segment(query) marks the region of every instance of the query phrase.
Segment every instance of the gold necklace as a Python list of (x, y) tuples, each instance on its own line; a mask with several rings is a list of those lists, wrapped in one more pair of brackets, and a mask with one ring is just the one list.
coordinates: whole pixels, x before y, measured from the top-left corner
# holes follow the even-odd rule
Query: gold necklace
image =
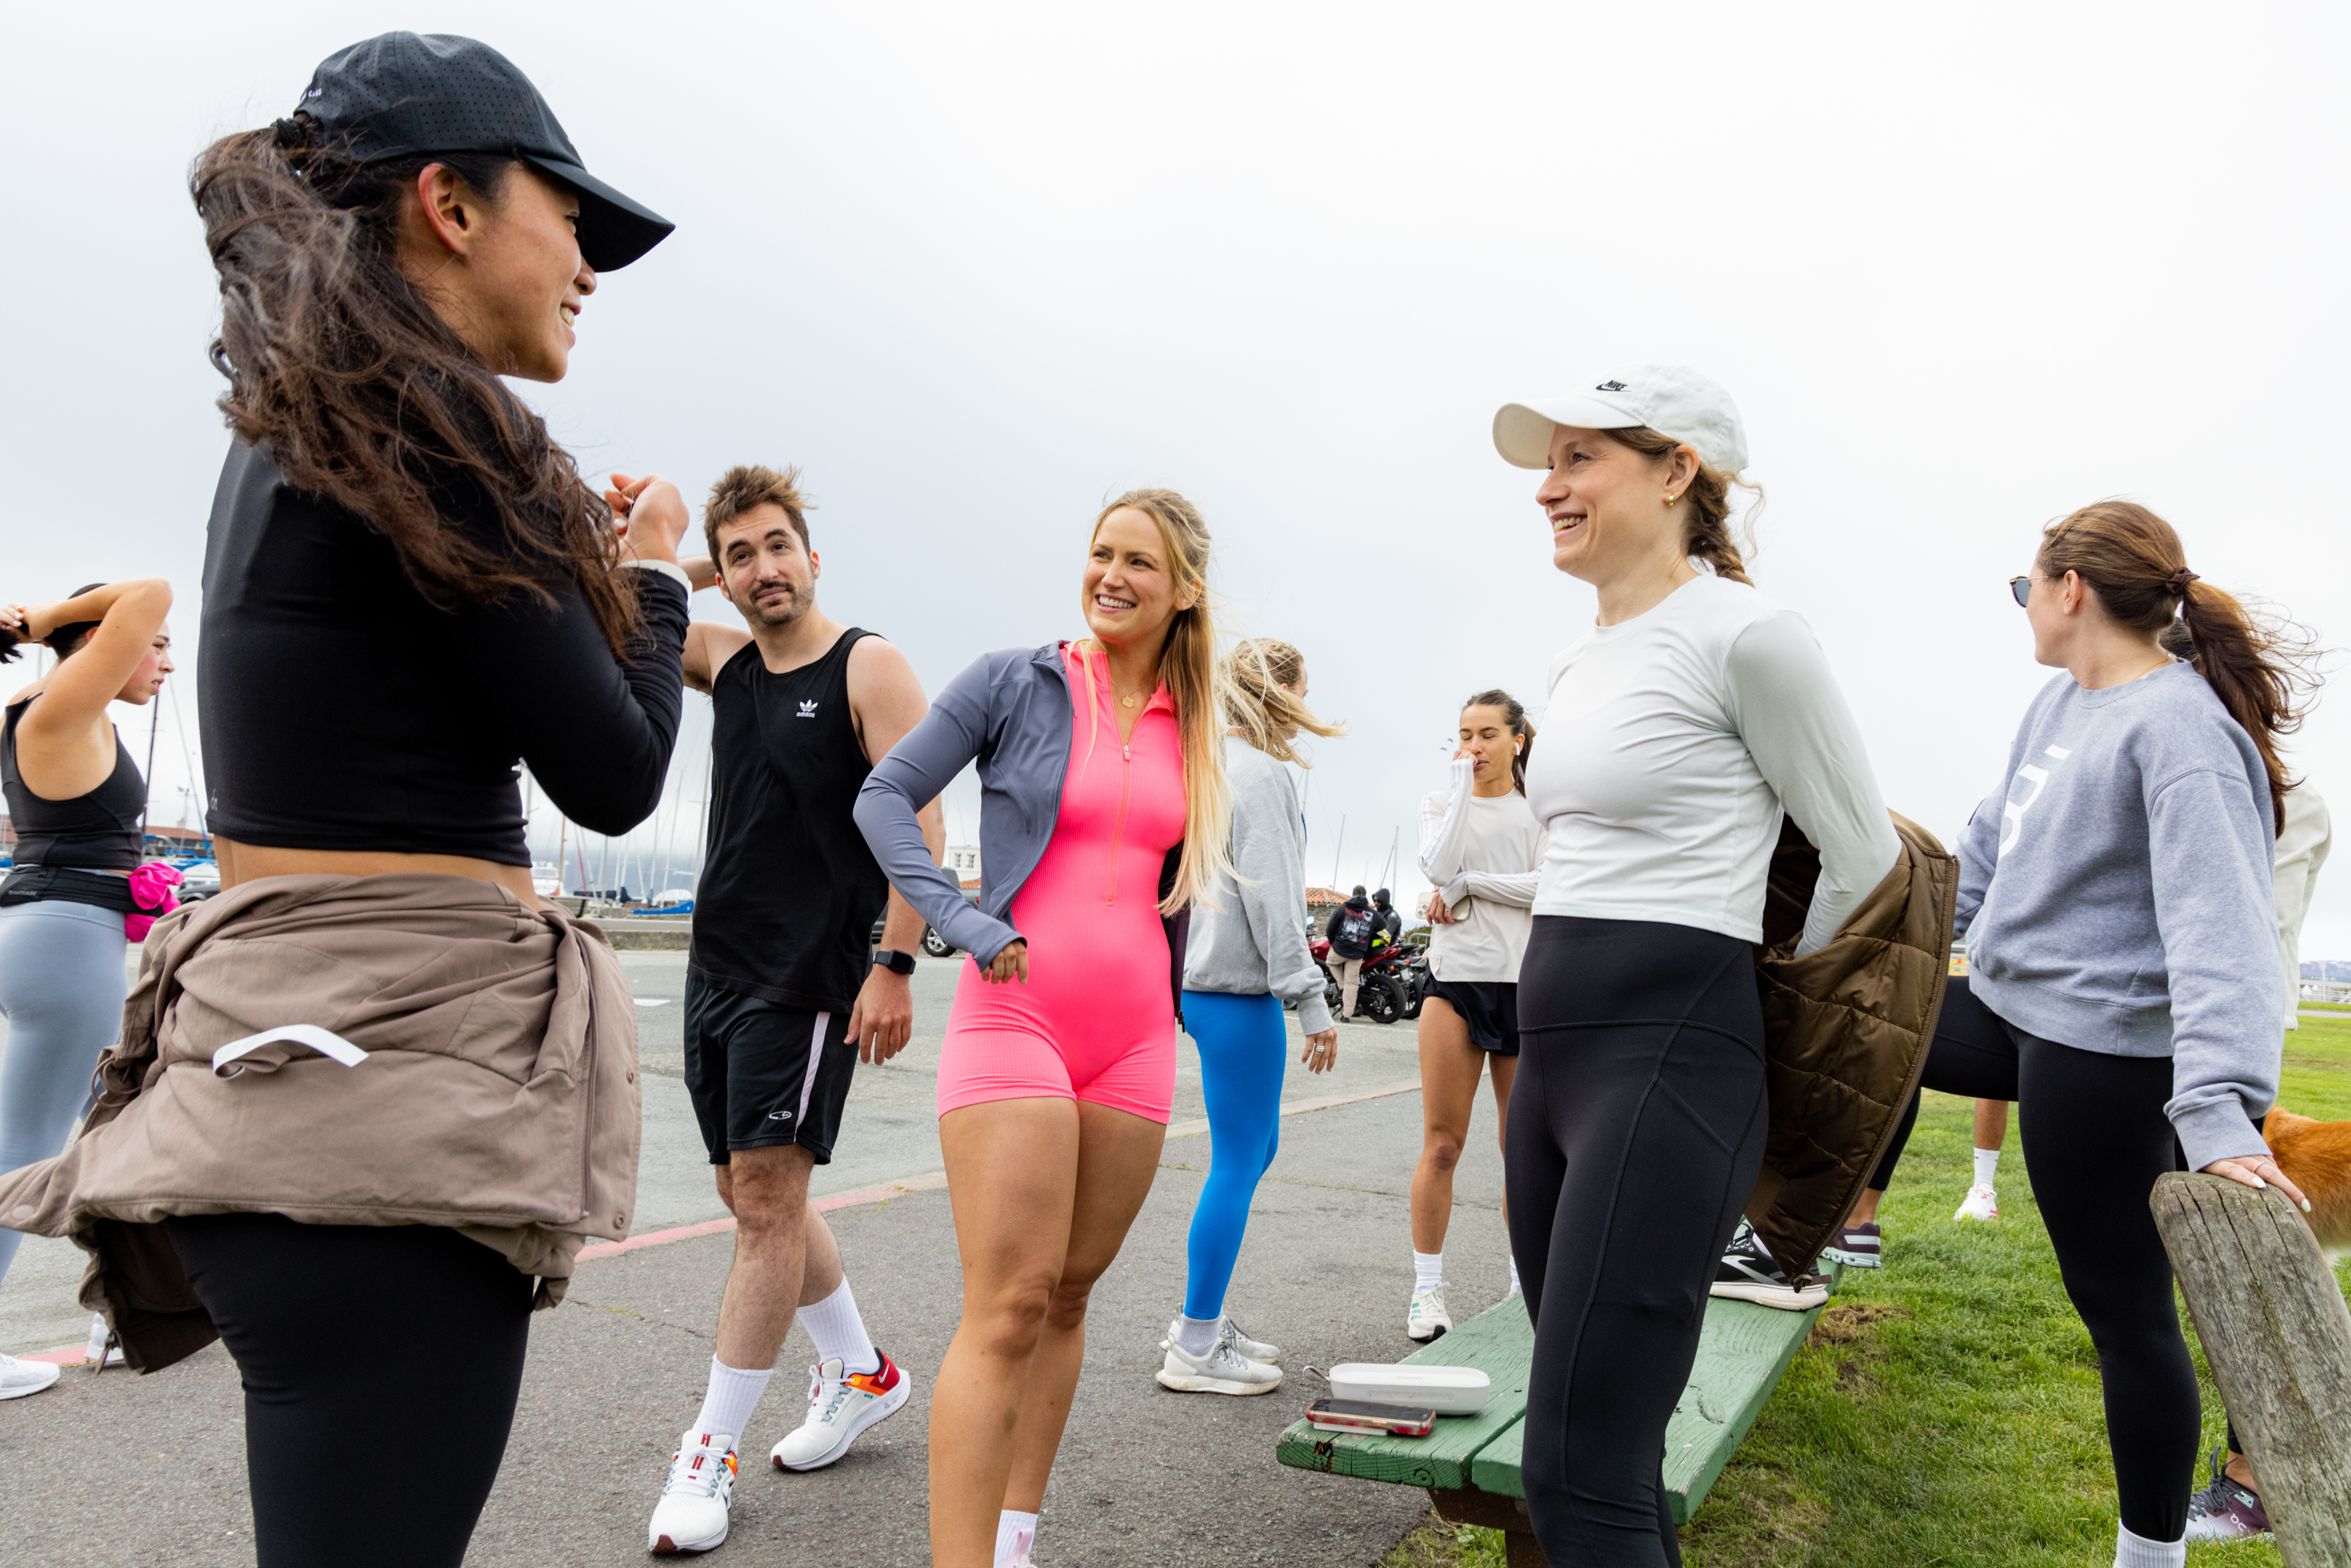
[(1118, 695), (1115, 677), (1110, 673), (1107, 653), (1098, 639), (1088, 639), (1093, 645), (1092, 651), (1102, 654), (1104, 662), (1105, 679), (1112, 685), (1113, 695), (1121, 707), (1134, 709), (1142, 699), (1141, 694)]

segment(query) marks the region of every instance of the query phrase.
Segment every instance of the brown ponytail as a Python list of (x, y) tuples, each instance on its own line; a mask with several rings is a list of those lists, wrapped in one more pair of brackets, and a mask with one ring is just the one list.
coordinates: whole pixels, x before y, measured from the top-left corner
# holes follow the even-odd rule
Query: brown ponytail
[[(1681, 499), (1690, 506), (1685, 519), (1685, 555), (1704, 562), (1716, 576), (1752, 586), (1744, 566), (1742, 552), (1730, 527), (1730, 489), (1734, 486), (1754, 491), (1760, 507), (1761, 486), (1698, 461), (1697, 476)], [(1651, 460), (1662, 460), (1686, 444), (1645, 426), (1604, 431), (1600, 433)]]
[(1515, 751), (1511, 767), (1514, 789), (1523, 796), (1525, 792), (1525, 775), (1536, 731), (1527, 718), (1523, 706), (1507, 692), (1498, 688), (1480, 692), (1468, 697), (1463, 705), (1464, 709), (1480, 706), (1496, 706), (1503, 711), (1507, 727), (1520, 742)]
[(2143, 506), (2107, 500), (2089, 506), (2047, 527), (2035, 565), (2046, 579), (2074, 572), (2093, 588), (2105, 612), (2118, 624), (2177, 646), (2178, 635), (2168, 632), (2176, 613), (2193, 652), (2193, 663), (2233, 718), (2255, 743), (2268, 776), (2275, 828), (2283, 829), (2284, 795), (2299, 782), (2287, 776), (2275, 739), (2300, 727), (2304, 705), (2296, 700), (2300, 690), (2315, 683), (2305, 667), (2307, 647), (2284, 629), (2260, 622), (2232, 595), (2200, 580), (2186, 565), (2183, 546), (2172, 527)]

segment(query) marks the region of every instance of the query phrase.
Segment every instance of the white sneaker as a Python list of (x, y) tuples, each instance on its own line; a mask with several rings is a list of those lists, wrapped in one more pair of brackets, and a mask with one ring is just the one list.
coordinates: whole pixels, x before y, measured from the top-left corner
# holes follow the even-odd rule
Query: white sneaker
[(58, 1380), (62, 1369), (55, 1364), (24, 1360), (0, 1354), (0, 1401), (28, 1396), (47, 1388)]
[(118, 1343), (110, 1345), (111, 1335), (103, 1314), (94, 1314), (84, 1353), (85, 1364), (106, 1366), (125, 1365), (125, 1354)]
[(1406, 1330), (1407, 1337), (1417, 1342), (1428, 1342), (1448, 1332), (1454, 1326), (1447, 1310), (1440, 1286), (1414, 1291), (1408, 1309)]
[(657, 1555), (703, 1552), (722, 1545), (728, 1533), (731, 1494), (738, 1466), (733, 1436), (689, 1432), (683, 1434), (648, 1529), (648, 1552)]
[[(1280, 1355), (1279, 1346), (1249, 1338), (1228, 1314), (1220, 1317), (1217, 1339), (1219, 1343), (1229, 1345), (1245, 1360), (1269, 1365), (1277, 1364)], [(1166, 1335), (1158, 1344), (1163, 1351), (1170, 1350), (1176, 1343), (1183, 1321), (1180, 1315), (1170, 1322)]]
[(830, 1466), (842, 1457), (859, 1434), (899, 1410), (911, 1396), (911, 1379), (884, 1354), (877, 1350), (881, 1366), (872, 1374), (846, 1375), (843, 1361), (832, 1357), (811, 1368), (810, 1406), (802, 1426), (778, 1443), (770, 1454), (773, 1465), (779, 1469), (804, 1471)]
[(1954, 1215), (1954, 1220), (1994, 1220), (2000, 1217), (1995, 1190), (1991, 1185), (1976, 1184), (1970, 1188), (1963, 1202)]
[(1206, 1355), (1193, 1355), (1177, 1343), (1168, 1344), (1162, 1368), (1155, 1374), (1156, 1382), (1171, 1390), (1249, 1396), (1269, 1393), (1280, 1385), (1284, 1375), (1279, 1367), (1245, 1358), (1229, 1340), (1220, 1335)]

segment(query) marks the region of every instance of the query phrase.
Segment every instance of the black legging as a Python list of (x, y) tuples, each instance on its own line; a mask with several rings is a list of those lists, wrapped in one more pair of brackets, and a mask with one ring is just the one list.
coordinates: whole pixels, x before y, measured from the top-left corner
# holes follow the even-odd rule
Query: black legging
[[(2157, 1176), (2180, 1167), (2179, 1148), (2162, 1108), (2173, 1091), (2171, 1060), (2113, 1056), (2069, 1047), (2015, 1028), (1991, 1013), (1961, 979), (1949, 983), (1924, 1080), (1926, 1087), (1959, 1095), (2017, 1102), (2027, 1175), (2058, 1260), (2064, 1285), (2097, 1350), (2122, 1521), (2136, 1535), (2164, 1543), (2182, 1538), (2200, 1433), (2200, 1396), (2174, 1306), (2171, 1266), (2152, 1217), (2148, 1199)], [(1915, 1104), (1871, 1185), (1884, 1188), (1916, 1114)]]
[(245, 1392), (248, 1474), (259, 1568), (458, 1568), (505, 1452), (523, 1367), (533, 1282), (491, 1249), (443, 1227), (306, 1226), (276, 1215), (246, 1213), (167, 1218), (166, 1231), (239, 1370)]
[(1658, 1568), (1681, 1562), (1662, 1476), (1665, 1431), (1694, 1363), (1712, 1274), (1760, 1170), (1766, 1127), (1762, 1026), (1749, 943), (1671, 924), (1536, 915), (1519, 987), (1521, 1050), (1505, 1147), (1510, 1235), (1535, 1337), (1523, 1437), (1522, 1479), (1534, 1531), (1552, 1568)]

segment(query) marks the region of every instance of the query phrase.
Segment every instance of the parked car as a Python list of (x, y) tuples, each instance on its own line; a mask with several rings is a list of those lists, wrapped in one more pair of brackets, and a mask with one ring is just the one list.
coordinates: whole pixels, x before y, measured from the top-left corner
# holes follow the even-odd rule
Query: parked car
[(185, 904), (200, 902), (216, 894), (221, 891), (220, 873), (216, 862), (207, 860), (191, 863), (182, 869), (182, 880), (175, 890), (179, 903)]

